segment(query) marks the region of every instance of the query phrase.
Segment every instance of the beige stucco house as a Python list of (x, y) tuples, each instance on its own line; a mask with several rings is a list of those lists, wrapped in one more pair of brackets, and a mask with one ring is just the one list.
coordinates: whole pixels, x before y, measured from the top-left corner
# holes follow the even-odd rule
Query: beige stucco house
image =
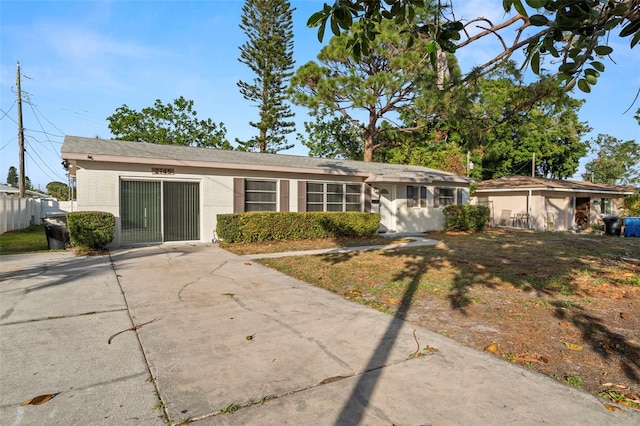
[(558, 230), (565, 231), (594, 224), (607, 215), (620, 215), (624, 197), (635, 192), (634, 188), (587, 182), (567, 180), (551, 180), (542, 178), (521, 176), (513, 176), (483, 181), (479, 183), (470, 203), (485, 205), (491, 209), (491, 221), (493, 225), (531, 228), (538, 230)]
[(447, 205), (469, 203), (469, 178), (423, 167), (353, 161), (163, 145), (67, 136), (61, 150), (70, 173), (77, 180), (77, 211), (108, 211), (116, 216), (116, 235), (112, 246), (173, 241), (212, 241), (218, 214), (254, 211), (356, 211), (381, 213), (380, 232), (419, 232), (442, 229), (444, 224), (443, 207)]

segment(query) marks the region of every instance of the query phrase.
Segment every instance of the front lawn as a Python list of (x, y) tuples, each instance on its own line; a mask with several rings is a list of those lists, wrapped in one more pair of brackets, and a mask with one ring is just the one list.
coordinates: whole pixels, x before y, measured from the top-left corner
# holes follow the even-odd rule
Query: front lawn
[[(450, 337), (465, 345), (481, 350), (488, 350), (503, 359), (546, 374), (558, 380), (636, 409), (640, 408), (640, 239), (551, 232), (499, 229), (490, 229), (478, 234), (452, 233), (430, 233), (428, 237), (441, 241), (439, 245), (374, 251), (264, 259), (261, 263), (309, 283)], [(287, 251), (296, 250), (296, 242), (287, 242)], [(262, 251), (263, 245), (253, 244), (254, 250)], [(316, 248), (307, 242), (303, 249)]]
[(30, 226), (29, 228), (18, 230), (10, 231), (0, 235), (0, 255), (48, 251), (48, 245), (45, 230), (43, 226)]

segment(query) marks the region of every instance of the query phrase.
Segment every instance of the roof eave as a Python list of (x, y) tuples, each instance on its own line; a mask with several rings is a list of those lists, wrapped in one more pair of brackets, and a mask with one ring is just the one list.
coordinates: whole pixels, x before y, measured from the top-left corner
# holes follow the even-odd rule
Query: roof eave
[(635, 193), (632, 191), (618, 191), (611, 189), (591, 189), (569, 188), (561, 188), (539, 187), (519, 187), (517, 188), (490, 188), (476, 189), (475, 193), (490, 192), (507, 192), (530, 191), (546, 191), (557, 192), (592, 193), (602, 193), (624, 195), (631, 195)]
[(83, 161), (132, 164), (142, 164), (171, 166), (194, 167), (212, 169), (226, 169), (277, 172), (307, 174), (319, 174), (349, 176), (365, 178), (369, 176), (369, 173), (355, 170), (324, 168), (306, 168), (294, 167), (236, 163), (187, 160), (181, 160), (162, 158), (155, 158), (133, 157), (93, 154), (68, 153), (63, 152), (62, 157), (68, 161)]

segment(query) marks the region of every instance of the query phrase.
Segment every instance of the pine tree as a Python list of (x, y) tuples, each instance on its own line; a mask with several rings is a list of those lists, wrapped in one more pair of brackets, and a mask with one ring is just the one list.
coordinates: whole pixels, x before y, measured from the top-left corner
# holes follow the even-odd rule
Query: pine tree
[(249, 39), (240, 48), (240, 62), (248, 66), (256, 76), (251, 83), (240, 80), (237, 84), (243, 97), (257, 106), (260, 112), (260, 122), (248, 122), (259, 131), (259, 135), (247, 141), (237, 141), (240, 145), (240, 149), (250, 151), (269, 152), (273, 153), (294, 147), (286, 144), (286, 134), (291, 133), (295, 130), (295, 122), (289, 121), (294, 115), (286, 99), (286, 90), (293, 67), (293, 23), (292, 16), (293, 10), (288, 0), (245, 0), (240, 27)]
[(8, 173), (6, 183), (10, 186), (14, 187), (18, 187), (18, 179), (19, 181), (18, 173), (16, 167), (12, 166), (8, 169)]

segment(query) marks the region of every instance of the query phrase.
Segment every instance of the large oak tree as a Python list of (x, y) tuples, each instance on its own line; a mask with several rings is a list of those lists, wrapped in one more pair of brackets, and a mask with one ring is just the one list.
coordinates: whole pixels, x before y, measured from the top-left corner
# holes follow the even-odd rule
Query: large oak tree
[[(488, 71), (501, 61), (509, 59), (515, 52), (523, 48), (527, 53), (525, 64), (529, 64), (535, 73), (540, 73), (545, 59), (554, 70), (554, 74), (570, 88), (577, 84), (582, 91), (588, 92), (605, 68), (604, 58), (613, 51), (608, 41), (610, 35), (616, 35), (628, 41), (633, 49), (640, 41), (640, 0), (503, 0), (502, 4), (507, 14), (503, 22), (494, 22), (482, 16), (462, 20), (457, 16), (455, 6), (459, 1), (423, 0), (335, 0), (332, 6), (325, 3), (322, 10), (315, 13), (308, 19), (308, 27), (318, 27), (318, 39), (323, 39), (327, 24), (335, 35), (348, 31), (350, 35), (348, 45), (354, 56), (368, 55), (374, 50), (377, 34), (374, 25), (384, 21), (407, 22), (414, 30), (405, 32), (407, 40), (424, 39), (430, 41), (432, 60), (439, 49), (452, 53), (486, 37), (495, 37), (503, 46), (497, 55), (480, 66), (479, 70)], [(416, 12), (426, 3), (435, 5), (435, 12), (429, 22), (415, 22)]]
[(600, 134), (592, 141), (592, 153), (596, 156), (585, 165), (585, 173), (581, 176), (586, 180), (592, 180), (596, 182), (611, 184), (631, 185), (636, 186), (640, 185), (640, 144), (633, 140), (623, 141), (610, 135)]
[(226, 139), (226, 129), (223, 123), (217, 124), (210, 119), (199, 119), (193, 107), (194, 102), (181, 96), (169, 104), (164, 105), (160, 99), (156, 100), (153, 107), (147, 107), (139, 111), (129, 108), (126, 104), (116, 109), (115, 113), (107, 118), (109, 122), (109, 129), (116, 139), (128, 141), (153, 143), (158, 144), (190, 146), (226, 149), (232, 149), (231, 145)]

